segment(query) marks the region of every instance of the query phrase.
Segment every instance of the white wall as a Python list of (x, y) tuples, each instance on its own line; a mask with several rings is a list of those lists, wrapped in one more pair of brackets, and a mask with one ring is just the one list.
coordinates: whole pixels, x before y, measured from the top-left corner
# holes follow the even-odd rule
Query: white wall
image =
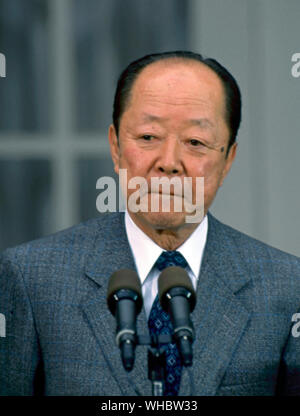
[(220, 219), (236, 228), (285, 251), (300, 255), (300, 111), (300, 78), (293, 78), (291, 74), (291, 57), (293, 53), (300, 52), (300, 0), (193, 0), (193, 10), (191, 21), (194, 28), (191, 38), (193, 49), (218, 60), (232, 72), (241, 87), (243, 99), (243, 120), (238, 139), (238, 154), (234, 165), (212, 208), (212, 212)]

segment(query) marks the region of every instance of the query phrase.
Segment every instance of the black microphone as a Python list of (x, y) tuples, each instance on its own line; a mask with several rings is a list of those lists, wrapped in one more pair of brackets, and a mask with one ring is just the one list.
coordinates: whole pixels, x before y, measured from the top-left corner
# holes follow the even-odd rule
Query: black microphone
[(140, 312), (143, 304), (140, 280), (136, 272), (128, 269), (122, 269), (112, 274), (109, 281), (107, 293), (107, 303), (110, 311), (116, 318), (117, 323), (116, 334), (116, 342), (121, 351), (121, 356), (124, 368), (128, 372), (132, 370), (134, 363), (134, 354), (137, 341), (136, 330), (136, 322), (137, 316)]
[(172, 266), (163, 270), (159, 277), (158, 284), (159, 297), (162, 308), (168, 313), (169, 313), (174, 330), (174, 337), (177, 343), (184, 366), (191, 366), (193, 358), (192, 345), (195, 336), (192, 322), (190, 318), (190, 314), (194, 309), (196, 302), (196, 295), (191, 281), (187, 273), (183, 268), (176, 266)]

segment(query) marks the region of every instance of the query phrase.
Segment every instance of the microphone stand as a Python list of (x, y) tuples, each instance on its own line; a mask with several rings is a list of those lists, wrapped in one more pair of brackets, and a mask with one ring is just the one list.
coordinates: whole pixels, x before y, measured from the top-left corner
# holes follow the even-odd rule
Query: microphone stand
[(164, 394), (165, 377), (166, 357), (165, 351), (162, 351), (162, 349), (154, 348), (148, 348), (148, 378), (152, 383), (152, 396), (163, 396)]
[(142, 335), (137, 335), (137, 345), (146, 345), (150, 346), (148, 349), (148, 378), (152, 384), (152, 396), (164, 396), (164, 389), (166, 373), (166, 354), (165, 350), (162, 345), (174, 342), (172, 335), (168, 334), (162, 334), (158, 336)]

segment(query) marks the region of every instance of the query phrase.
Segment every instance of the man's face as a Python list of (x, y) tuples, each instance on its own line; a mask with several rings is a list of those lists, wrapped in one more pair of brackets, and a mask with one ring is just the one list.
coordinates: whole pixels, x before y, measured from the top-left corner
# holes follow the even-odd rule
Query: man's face
[[(114, 127), (110, 125), (109, 136), (112, 156), (116, 173), (121, 169), (127, 169), (128, 181), (134, 177), (145, 177), (149, 186), (148, 202), (150, 207), (151, 178), (157, 177), (178, 178), (183, 182), (184, 177), (193, 178), (193, 202), (195, 202), (196, 188), (195, 177), (204, 177), (204, 211), (205, 215), (230, 168), (235, 155), (236, 145), (232, 146), (226, 159), (226, 152), (229, 140), (229, 130), (225, 120), (225, 98), (222, 84), (217, 75), (209, 68), (199, 62), (166, 60), (149, 65), (143, 70), (133, 85), (129, 101), (120, 121), (119, 137), (118, 141)], [(186, 226), (186, 212), (175, 212), (171, 203), (171, 212), (143, 212), (131, 213), (132, 217), (141, 228), (168, 229), (176, 229)], [(128, 197), (137, 190), (128, 189)]]

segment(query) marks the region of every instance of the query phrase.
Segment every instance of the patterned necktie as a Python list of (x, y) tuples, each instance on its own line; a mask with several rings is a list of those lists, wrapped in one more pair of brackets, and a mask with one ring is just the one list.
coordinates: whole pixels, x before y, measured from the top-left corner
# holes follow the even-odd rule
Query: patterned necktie
[[(169, 344), (165, 344), (166, 358), (166, 378), (164, 396), (177, 396), (179, 391), (182, 366), (181, 358), (176, 343), (171, 343)], [(153, 303), (148, 322), (149, 329), (151, 335), (172, 334), (173, 330), (173, 327), (168, 313), (163, 310), (160, 304), (158, 296), (157, 296)], [(181, 253), (174, 251), (167, 251), (162, 253), (155, 264), (155, 265), (160, 271), (167, 267), (174, 266), (179, 266), (184, 268), (188, 265)]]

